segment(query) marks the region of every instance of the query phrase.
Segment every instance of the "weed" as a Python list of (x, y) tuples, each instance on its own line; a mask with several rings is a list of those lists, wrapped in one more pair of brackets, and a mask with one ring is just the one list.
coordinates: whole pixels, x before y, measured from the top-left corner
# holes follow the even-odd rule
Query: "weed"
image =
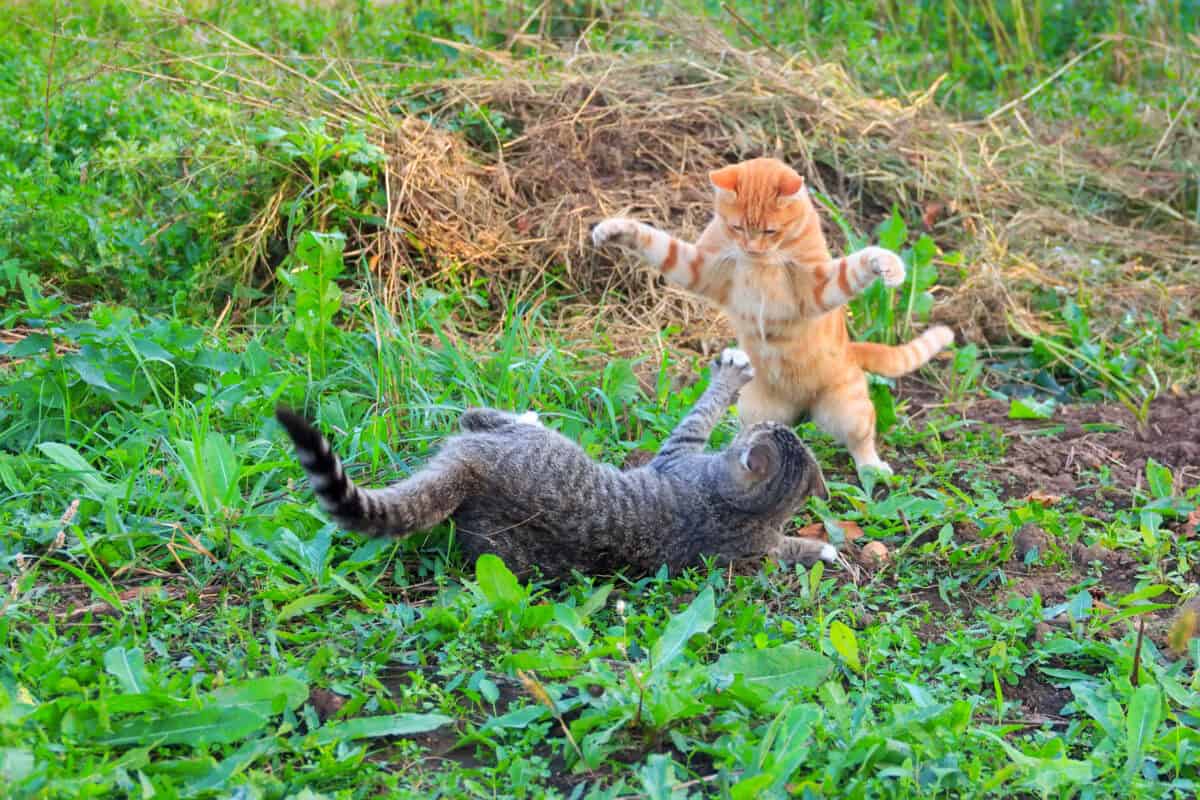
[[(851, 562), (850, 521), (893, 553), (887, 570), (707, 566), (677, 574), (580, 576), (556, 585), (520, 580), (496, 557), (461, 564), (451, 524), (400, 542), (342, 532), (319, 512), (270, 413), (280, 400), (305, 408), (334, 434), (356, 480), (378, 485), (415, 470), (468, 404), (530, 409), (606, 463), (657, 446), (706, 387), (705, 369), (674, 328), (661, 331), (654, 356), (616, 357), (603, 311), (591, 328), (559, 325), (571, 307), (553, 282), (515, 293), (493, 275), (454, 263), (438, 286), (406, 285), (394, 305), (377, 296), (355, 230), (382, 225), (385, 160), (375, 143), (332, 107), (327, 123), (270, 106), (247, 111), (182, 86), (238, 93), (221, 31), (261, 44), (276, 62), (255, 79), (297, 78), (322, 98), (352, 79), (371, 82), (369, 96), (421, 111), (414, 80), (480, 69), (473, 46), (504, 46), (514, 63), (540, 64), (534, 34), (579, 37), (577, 48), (664, 49), (660, 3), (633, 4), (645, 17), (614, 19), (607, 4), (365, 4), (190, 5), (183, 21), (100, 0), (70, 9), (34, 1), (0, 29), (0, 279), (0, 779), (10, 797), (630, 796), (1049, 797), (1193, 797), (1200, 772), (1196, 719), (1200, 643), (1184, 625), (1164, 652), (1165, 613), (1195, 594), (1200, 545), (1189, 535), (1200, 501), (1193, 465), (1155, 456), (1126, 487), (1110, 461), (1089, 473), (1094, 499), (1010, 492), (994, 465), (1015, 441), (873, 382), (885, 444), (904, 460), (885, 496), (855, 482), (844, 452), (810, 426), (799, 428), (823, 465), (832, 497), (812, 502), (796, 522), (818, 520)], [(969, 114), (1013, 106), (1037, 131), (1075, 124), (1089, 141), (1143, 149), (1185, 170), (1193, 124), (1181, 110), (1197, 66), (1183, 48), (1196, 25), (1192, 2), (1094, 9), (996, 3), (745, 3), (684, 3), (735, 33), (786, 51), (837, 55), (876, 90), (906, 93), (948, 73), (935, 98)], [(1170, 311), (1111, 317), (1082, 284), (1076, 294), (1032, 288), (1043, 325), (1018, 344), (978, 341), (955, 350), (947, 394), (964, 407), (997, 390), (1028, 426), (1080, 399), (1123, 401), (1144, 420), (1150, 398), (1194, 390), (1200, 325)], [(934, 285), (964, 272), (935, 231), (912, 232), (895, 209), (871, 235), (904, 255), (910, 277), (896, 292), (874, 287), (852, 305), (855, 336), (899, 343), (928, 321)], [(463, 103), (442, 123), (498, 159), (527, 132), (498, 108)], [(246, 305), (209, 304), (214, 275)], [(286, 290), (265, 294), (252, 277), (267, 264)], [(1028, 525), (1046, 537), (1019, 557), (1015, 538)], [(177, 85), (141, 81), (147, 65), (180, 78)], [(867, 240), (830, 207), (851, 247)], [(362, 70), (326, 69), (331, 51)], [(1079, 205), (1113, 202), (1083, 187)], [(680, 387), (676, 376), (699, 368), (700, 381)], [(718, 447), (733, 435), (732, 419), (713, 436)]]

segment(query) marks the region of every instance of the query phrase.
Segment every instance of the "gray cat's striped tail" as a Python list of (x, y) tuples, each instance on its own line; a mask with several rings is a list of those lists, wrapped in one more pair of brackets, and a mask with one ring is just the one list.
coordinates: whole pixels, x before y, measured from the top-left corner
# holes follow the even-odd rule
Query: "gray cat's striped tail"
[(372, 535), (406, 536), (414, 532), (427, 529), (443, 521), (453, 513), (466, 495), (465, 479), (470, 473), (451, 457), (437, 460), (416, 474), (382, 489), (367, 489), (356, 486), (348, 477), (326, 438), (303, 417), (286, 408), (276, 408), (276, 417), (294, 442), (298, 458), (323, 509), (343, 528)]
[(352, 530), (364, 531), (372, 527), (368, 522), (370, 511), (363, 491), (356, 487), (346, 474), (338, 457), (333, 452), (328, 440), (302, 416), (281, 405), (275, 412), (276, 418), (285, 429), (295, 446), (297, 457), (308, 476), (311, 485), (322, 508), (342, 526)]

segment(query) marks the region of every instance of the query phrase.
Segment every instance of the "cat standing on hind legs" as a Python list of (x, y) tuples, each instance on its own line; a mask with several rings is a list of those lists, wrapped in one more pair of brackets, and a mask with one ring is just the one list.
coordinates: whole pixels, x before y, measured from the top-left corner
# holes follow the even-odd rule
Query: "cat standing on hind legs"
[(807, 414), (821, 428), (847, 447), (858, 469), (871, 468), (890, 473), (890, 468), (878, 455), (875, 444), (875, 415), (863, 370), (894, 378), (917, 369), (954, 340), (950, 328), (936, 325), (901, 347), (850, 341), (846, 325), (845, 304), (879, 277), (889, 288), (902, 284), (906, 268), (897, 254), (879, 247), (869, 247), (837, 260), (831, 257), (818, 215), (801, 176), (781, 161), (761, 157), (709, 173), (715, 192), (715, 215), (694, 245), (646, 224), (623, 218), (605, 219), (592, 230), (593, 242), (599, 247), (613, 242), (633, 250), (671, 281), (720, 306), (733, 322), (740, 348), (747, 352), (758, 374), (742, 393), (738, 411), (745, 425), (771, 420), (792, 424)]
[(343, 527), (373, 535), (405, 536), (452, 518), (465, 554), (471, 561), (483, 553), (496, 553), (519, 575), (537, 567), (546, 576), (562, 577), (574, 570), (607, 574), (626, 567), (645, 575), (665, 564), (674, 569), (698, 564), (705, 555), (724, 561), (762, 556), (807, 563), (837, 560), (836, 548), (824, 542), (782, 535), (784, 528), (809, 495), (827, 496), (822, 473), (813, 456), (790, 428), (770, 421), (744, 428), (728, 449), (718, 453), (703, 452), (710, 433), (753, 373), (745, 353), (727, 349), (713, 366), (711, 384), (647, 465), (627, 472), (593, 461), (577, 444), (538, 423), (535, 415), (471, 408), (460, 417), (461, 434), (448, 439), (425, 467), (406, 479), (381, 490), (354, 486), (325, 438), (301, 416), (281, 407), (275, 414), (288, 433), (322, 507)]

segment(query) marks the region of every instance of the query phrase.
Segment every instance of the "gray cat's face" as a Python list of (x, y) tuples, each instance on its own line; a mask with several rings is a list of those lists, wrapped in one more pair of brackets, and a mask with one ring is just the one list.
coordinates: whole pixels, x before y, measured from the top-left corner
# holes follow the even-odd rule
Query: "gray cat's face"
[(821, 469), (811, 452), (789, 426), (774, 422), (763, 422), (743, 430), (727, 451), (734, 482), (749, 500), (761, 508), (781, 508), (798, 505), (811, 494), (824, 499), (829, 495)]

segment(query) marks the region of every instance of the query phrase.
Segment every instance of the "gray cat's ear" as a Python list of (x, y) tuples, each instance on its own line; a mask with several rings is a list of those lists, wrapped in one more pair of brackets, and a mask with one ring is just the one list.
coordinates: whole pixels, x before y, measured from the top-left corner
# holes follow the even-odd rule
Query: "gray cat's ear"
[(768, 445), (759, 443), (748, 448), (742, 452), (740, 460), (742, 467), (759, 479), (767, 477), (774, 471), (774, 453)]

